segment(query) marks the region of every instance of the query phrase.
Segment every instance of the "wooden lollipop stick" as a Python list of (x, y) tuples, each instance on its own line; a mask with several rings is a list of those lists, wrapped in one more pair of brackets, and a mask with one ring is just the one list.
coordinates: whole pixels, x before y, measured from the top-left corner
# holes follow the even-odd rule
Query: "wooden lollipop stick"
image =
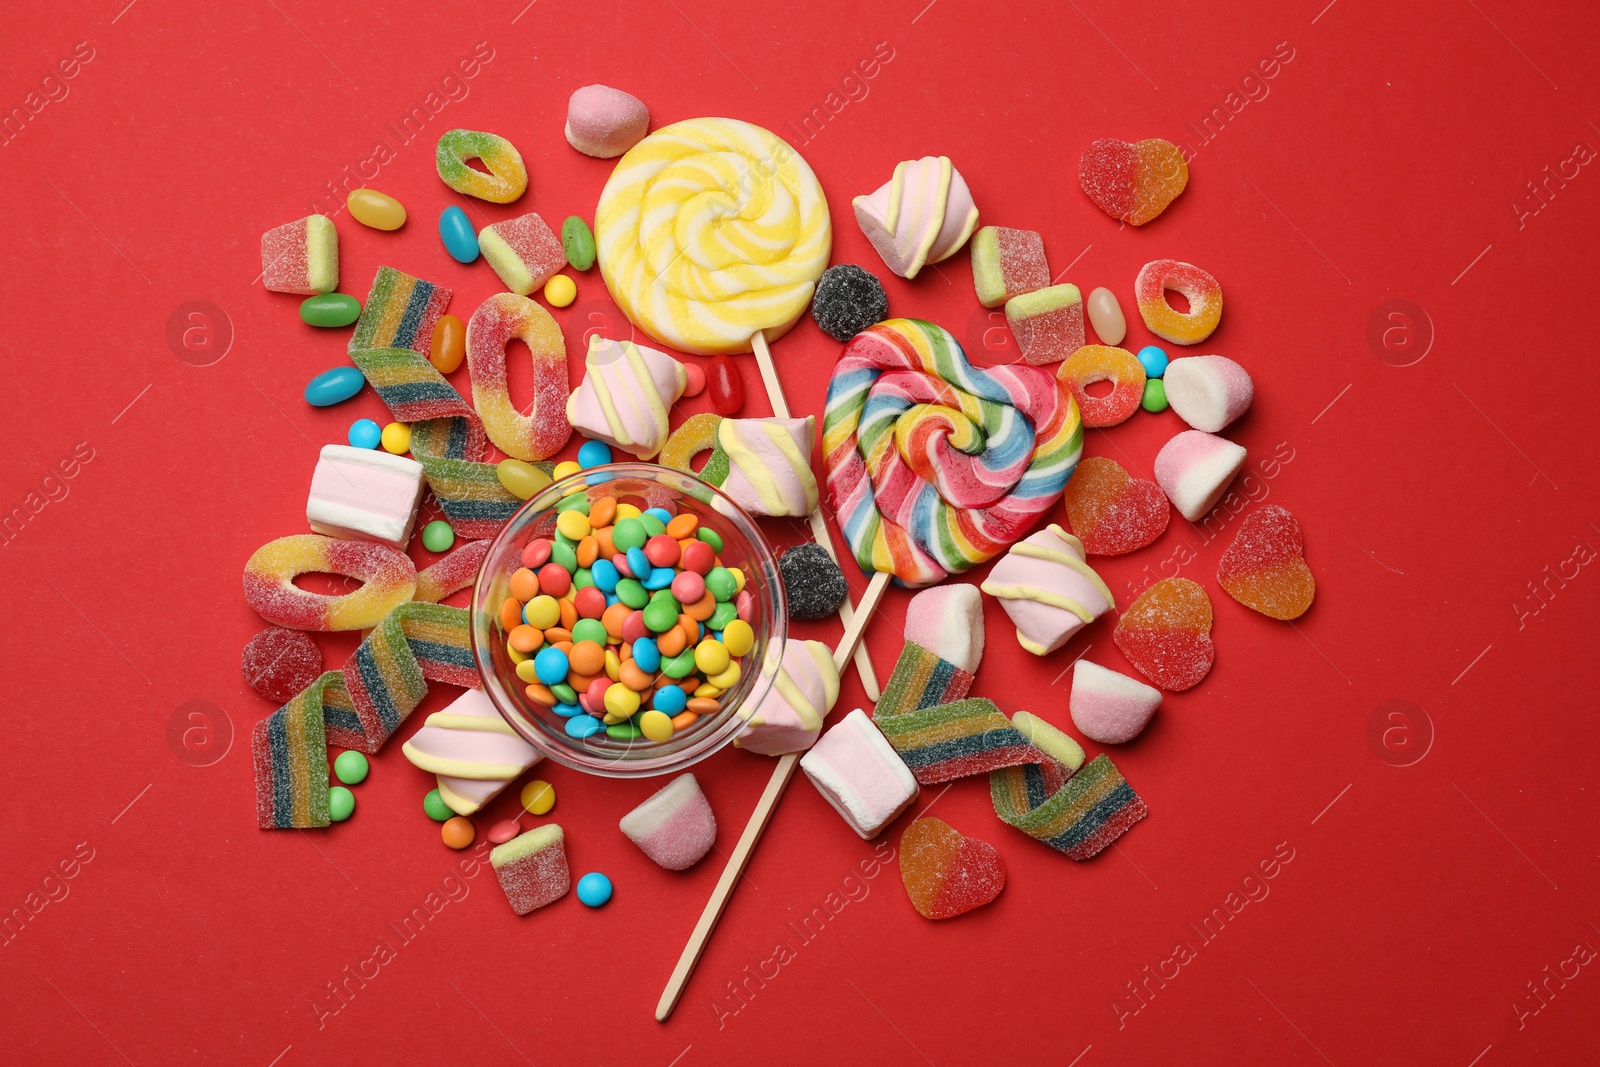
[[(774, 414), (781, 418), (791, 418), (789, 406), (776, 372), (764, 333), (758, 332), (752, 338), (752, 347)], [(880, 685), (866, 645), (858, 643), (854, 655), (854, 661), (868, 699), (875, 703), (881, 695)], [(819, 508), (813, 510), (809, 518), (814, 538), (837, 564), (838, 556), (825, 520)], [(839, 612), (841, 620), (848, 630), (855, 614), (855, 609), (848, 592)]]
[[(800, 752), (781, 756), (716, 885), (672, 973), (656, 1008), (655, 1019), (661, 1023), (671, 1016), (722, 914), (799, 762)], [(834, 653), (835, 667), (841, 669), (849, 661), (891, 577), (888, 573), (876, 573), (867, 587), (860, 606)]]

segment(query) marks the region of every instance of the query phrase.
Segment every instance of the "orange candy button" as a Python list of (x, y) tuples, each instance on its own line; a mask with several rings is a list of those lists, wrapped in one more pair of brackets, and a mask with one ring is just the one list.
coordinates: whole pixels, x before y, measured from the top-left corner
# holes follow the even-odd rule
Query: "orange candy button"
[(689, 700), (687, 706), (688, 711), (698, 714), (713, 714), (719, 710), (720, 706), (717, 698), (697, 697)]
[(675, 731), (682, 731), (694, 723), (698, 719), (698, 715), (694, 712), (690, 711), (685, 711), (672, 718), (671, 722)]
[(662, 656), (669, 658), (680, 654), (687, 645), (686, 634), (679, 628), (675, 626), (661, 635), (657, 640), (658, 649)]
[(508, 632), (522, 624), (522, 603), (514, 597), (507, 597), (502, 603), (500, 613), (500, 623), (503, 629)]
[(613, 497), (606, 496), (592, 502), (589, 511), (589, 518), (591, 527), (597, 529), (611, 525), (616, 515), (617, 504)]
[(532, 599), (539, 594), (538, 578), (533, 571), (527, 568), (518, 568), (511, 576), (509, 580), (509, 587), (511, 594), (519, 600), (525, 602)]
[(511, 646), (520, 652), (531, 653), (539, 649), (544, 644), (544, 636), (537, 628), (524, 624), (515, 627), (510, 633), (508, 639)]
[(670, 520), (666, 525), (666, 534), (676, 540), (681, 541), (691, 536), (699, 525), (697, 517), (691, 514), (681, 514)]
[(572, 672), (582, 675), (596, 675), (605, 669), (605, 650), (595, 642), (586, 640), (575, 643), (569, 655), (569, 665)]
[(441, 827), (441, 837), (444, 844), (453, 849), (460, 850), (469, 847), (475, 838), (475, 828), (470, 819), (458, 815), (447, 820)]
[(638, 667), (631, 659), (621, 663), (618, 672), (617, 680), (630, 689), (639, 692), (651, 691), (654, 684), (654, 676)]

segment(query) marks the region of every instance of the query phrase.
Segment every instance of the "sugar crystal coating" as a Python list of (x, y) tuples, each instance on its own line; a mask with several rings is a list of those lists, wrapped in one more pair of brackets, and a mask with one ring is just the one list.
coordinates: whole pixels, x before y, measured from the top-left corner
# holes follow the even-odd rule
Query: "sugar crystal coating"
[(1219, 561), (1218, 580), (1225, 590), (1240, 603), (1272, 618), (1289, 621), (1299, 617), (1310, 607), (1315, 595), (1315, 580), (1304, 558), (1304, 542), (1300, 524), (1287, 509), (1269, 503), (1249, 515), (1241, 526), (1233, 543)]
[(927, 817), (913, 821), (902, 836), (900, 846), (900, 870), (908, 895), (917, 911), (929, 920), (950, 918), (992, 902), (1005, 887), (1006, 875), (1004, 863), (993, 845), (961, 834), (938, 818)]
[(837, 264), (828, 268), (818, 281), (811, 308), (813, 317), (822, 331), (840, 342), (849, 340), (863, 330), (888, 317), (888, 300), (881, 283), (875, 275), (856, 264)]
[(1206, 677), (1214, 662), (1215, 652), (1210, 633), (1213, 616), (1210, 600), (1201, 586), (1185, 577), (1159, 580), (1141, 594), (1122, 615), (1112, 636), (1117, 646), (1140, 672), (1162, 689), (1178, 692), (1193, 687)]
[(534, 828), (493, 849), (490, 854), (490, 862), (513, 910), (520, 916), (559, 900), (568, 892), (571, 882), (564, 846), (564, 835), (561, 826), (552, 823)]
[[(1084, 345), (1068, 356), (1057, 372), (1058, 380), (1070, 390), (1079, 406), (1085, 426), (1100, 428), (1117, 425), (1129, 418), (1140, 406), (1146, 381), (1146, 375), (1142, 364), (1133, 354), (1124, 349), (1106, 345)], [(1100, 381), (1110, 381), (1114, 384), (1111, 393), (1100, 397), (1089, 395), (1087, 387)]]
[(1105, 457), (1090, 457), (1080, 462), (1064, 492), (1064, 500), (1070, 526), (1088, 554), (1115, 555), (1133, 552), (1154, 542), (1166, 530), (1170, 516), (1170, 505), (1158, 484), (1142, 479), (1134, 479), (1115, 460)]
[(1074, 284), (1064, 284), (1044, 288), (1007, 299), (1004, 313), (1026, 363), (1036, 365), (1062, 362), (1084, 346), (1084, 311), (1080, 292)]
[(825, 618), (835, 613), (848, 594), (848, 584), (838, 564), (823, 547), (814, 542), (806, 542), (787, 549), (779, 557), (779, 568), (787, 603), (789, 617), (794, 620), (805, 621)]
[(694, 865), (710, 851), (716, 837), (716, 824), (713, 812), (694, 775), (686, 773), (676, 778), (622, 818), (618, 826), (651, 860), (667, 870), (684, 870)]
[(1034, 231), (986, 225), (972, 237), (971, 254), (975, 289), (980, 303), (986, 307), (998, 307), (1014, 297), (1040, 290), (1050, 285), (1050, 273), (1045, 255), (1042, 237)]
[(260, 632), (249, 640), (242, 651), (241, 668), (247, 684), (260, 695), (279, 706), (285, 704), (314, 681), (322, 673), (323, 659), (319, 648), (308, 635), (300, 631), (274, 626)]

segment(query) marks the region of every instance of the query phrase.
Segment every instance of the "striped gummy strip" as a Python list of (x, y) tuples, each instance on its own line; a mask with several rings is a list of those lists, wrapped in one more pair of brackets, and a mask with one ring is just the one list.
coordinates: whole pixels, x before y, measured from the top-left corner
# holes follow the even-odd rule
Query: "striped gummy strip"
[(1044, 755), (1036, 749), (1015, 729), (992, 701), (974, 697), (877, 720), (878, 726), (921, 784), (931, 784), (1045, 759)]
[(463, 609), (409, 601), (395, 608), (365, 639), (341, 670), (327, 672), (253, 729), (252, 751), (256, 780), (258, 825), (264, 829), (328, 826), (327, 745), (375, 753), (422, 700), (429, 680), (467, 687), (479, 682), (470, 646), (469, 613)]
[(1054, 791), (1040, 765), (1003, 768), (990, 773), (991, 798), (1000, 819), (1076, 860), (1088, 859), (1102, 850), (1149, 812), (1146, 806), (1105, 754), (1100, 754)]

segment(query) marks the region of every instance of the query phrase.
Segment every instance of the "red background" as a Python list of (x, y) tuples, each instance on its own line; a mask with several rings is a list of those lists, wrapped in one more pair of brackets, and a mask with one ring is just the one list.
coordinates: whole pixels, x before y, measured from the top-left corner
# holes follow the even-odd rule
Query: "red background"
[[(141, 1063), (520, 1062), (1037, 1062), (1572, 1063), (1592, 1059), (1600, 972), (1563, 961), (1600, 941), (1590, 670), (1600, 578), (1581, 565), (1600, 544), (1591, 429), (1598, 388), (1572, 328), (1600, 217), (1600, 177), (1566, 160), (1599, 144), (1591, 6), (1338, 1), (1165, 4), (814, 3), (744, 10), (692, 0), (642, 4), (173, 4), (103, 0), (17, 7), (8, 15), (0, 104), (19, 107), (81, 40), (93, 52), (0, 150), (11, 445), (0, 471), (0, 506), (39, 508), (2, 551), (8, 816), (0, 825), (0, 909), (38, 905), (63, 860), (92, 854), (0, 949), (1, 1034), (11, 1062)], [(1257, 404), (1234, 430), (1254, 468), (1233, 507), (1282, 502), (1302, 521), (1320, 595), (1293, 628), (1252, 614), (1220, 592), (1213, 571), (1239, 516), (1213, 541), (1178, 519), (1153, 548), (1097, 564), (1121, 601), (1176, 552), (1216, 604), (1217, 668), (1113, 756), (1152, 811), (1114, 850), (1078, 865), (1001, 825), (980, 779), (924, 792), (920, 806), (1001, 849), (1010, 883), (994, 906), (936, 925), (911, 910), (892, 863), (861, 877), (871, 853), (804, 782), (788, 794), (674, 1019), (658, 1026), (650, 1011), (722, 864), (673, 875), (646, 862), (614, 824), (659, 783), (592, 780), (550, 765), (575, 871), (608, 871), (617, 897), (597, 912), (572, 900), (518, 920), (487, 872), (465, 878), (418, 806), (431, 782), (391, 745), (375, 760), (354, 820), (327, 831), (266, 833), (254, 828), (248, 729), (272, 709), (240, 681), (238, 649), (262, 624), (240, 598), (241, 564), (265, 540), (300, 530), (314, 452), (361, 415), (387, 421), (372, 392), (330, 411), (304, 405), (303, 383), (344, 358), (345, 333), (303, 327), (294, 301), (257, 286), (259, 233), (298, 216), (386, 139), (397, 153), (370, 182), (406, 203), (413, 221), (390, 236), (339, 219), (343, 290), (363, 297), (380, 262), (454, 288), (458, 316), (500, 287), (486, 265), (449, 261), (434, 231), (440, 209), (461, 202), (478, 225), (525, 211), (589, 216), (610, 165), (572, 152), (560, 135), (568, 93), (597, 80), (640, 94), (657, 124), (704, 114), (736, 115), (781, 132), (810, 160), (831, 200), (836, 259), (883, 271), (849, 212), (902, 158), (948, 153), (970, 182), (985, 221), (1042, 231), (1054, 273), (1130, 298), (1137, 267), (1157, 256), (1196, 261), (1222, 280), (1227, 314), (1207, 349), (1239, 359), (1256, 377)], [(1163, 136), (1193, 148), (1190, 188), (1166, 215), (1138, 232), (1110, 222), (1075, 187), (1077, 153), (1102, 136)], [(1067, 666), (1079, 653), (1125, 670), (1105, 619), (1048, 659), (1025, 655), (993, 602), (976, 693), (1066, 725)], [(455, 197), (433, 173), (433, 140), (456, 125), (506, 134), (529, 162), (529, 194), (508, 208)], [(964, 252), (910, 284), (889, 277), (892, 311), (939, 320), (991, 362)], [(731, 748), (697, 768), (730, 850), (770, 764)], [(806, 320), (774, 350), (794, 408), (819, 414), (836, 346)], [(1140, 476), (1179, 422), (1170, 412), (1087, 435), (1087, 454), (1111, 454)], [(493, 54), (408, 146), (388, 128), (439, 86), (478, 41)], [(1212, 942), (1192, 929), (1277, 850), (1289, 860)], [(321, 1020), (311, 1005), (383, 938), (395, 957)], [(617, 320), (596, 271), (561, 320), (575, 355), (583, 329)], [(796, 958), (720, 1018), (712, 1000), (788, 938)], [(1411, 349), (1369, 344), (1369, 319), (1386, 299), (1413, 301)], [(862, 890), (807, 944), (787, 929), (854, 874)], [(870, 635), (880, 673), (893, 665), (907, 593), (892, 592)], [(411, 943), (390, 928), (454, 874), (462, 887)], [(212, 336), (168, 343), (169, 318), (196, 299), (216, 304)], [(1140, 1002), (1127, 989), (1182, 942), (1194, 958)], [(1396, 699), (1416, 707), (1373, 740), (1374, 713)], [(208, 701), (209, 732), (181, 737), (190, 701)], [(753, 362), (740, 359), (752, 416), (767, 411)], [(1568, 174), (1514, 210), (1547, 165)], [(844, 84), (883, 41), (893, 59)], [(355, 643), (341, 634), (321, 641), (332, 665)], [(838, 107), (809, 137), (788, 124)], [(775, 542), (800, 541), (801, 524), (769, 524)], [(455, 692), (439, 686), (403, 734)], [(1207, 143), (1191, 127), (1220, 107)], [(861, 700), (852, 673), (839, 707)], [(831, 642), (834, 621), (802, 631)]]

